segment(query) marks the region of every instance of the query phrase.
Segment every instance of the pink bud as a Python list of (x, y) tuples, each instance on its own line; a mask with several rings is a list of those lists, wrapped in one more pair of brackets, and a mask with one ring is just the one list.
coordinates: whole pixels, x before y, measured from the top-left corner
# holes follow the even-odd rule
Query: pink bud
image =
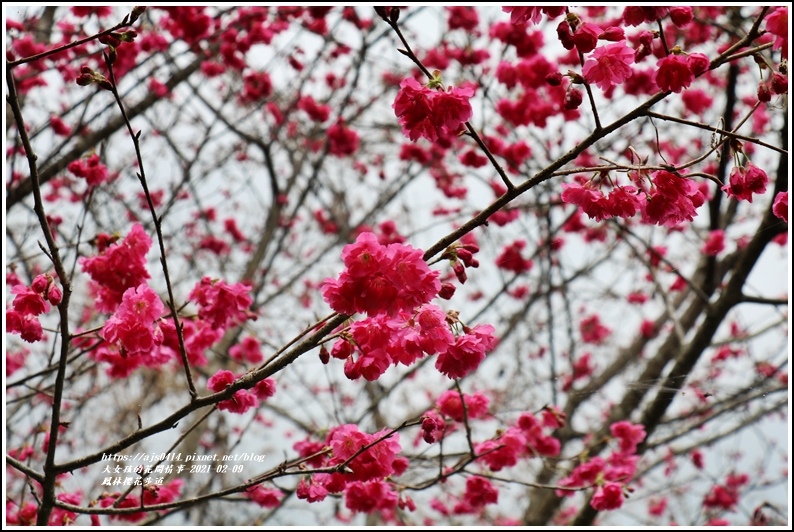
[(360, 378), (361, 374), (360, 367), (356, 365), (354, 361), (352, 355), (346, 359), (344, 366), (344, 374), (348, 379), (353, 380)]
[(770, 84), (771, 91), (775, 94), (783, 94), (788, 93), (788, 77), (780, 73), (774, 73), (771, 79)]
[(669, 13), (672, 21), (676, 26), (680, 28), (685, 26), (689, 24), (694, 18), (692, 8), (688, 6), (676, 6), (674, 7), (670, 7)]
[(555, 72), (548, 74), (545, 78), (546, 82), (551, 86), (557, 86), (561, 85), (563, 77), (560, 72)]
[(467, 278), (464, 265), (460, 262), (456, 262), (453, 266), (453, 270), (457, 278), (462, 285), (466, 282)]
[(583, 100), (583, 96), (581, 91), (577, 89), (570, 89), (566, 94), (564, 99), (564, 103), (563, 107), (567, 110), (573, 110), (578, 108), (581, 104)]
[(47, 300), (54, 305), (60, 304), (62, 297), (62, 293), (60, 289), (54, 284), (56, 283), (51, 283), (48, 290), (47, 295)]
[(709, 67), (710, 62), (707, 56), (701, 53), (692, 53), (687, 56), (687, 64), (694, 76), (699, 76), (707, 71)]
[(39, 274), (34, 280), (31, 287), (36, 293), (43, 294), (47, 289), (47, 287), (50, 281), (44, 274)]
[(441, 288), (438, 294), (440, 298), (447, 300), (451, 299), (454, 294), (456, 290), (456, 287), (450, 283), (442, 283)]
[(611, 26), (603, 31), (599, 36), (598, 39), (614, 42), (618, 42), (625, 39), (625, 33), (622, 27)]
[(471, 252), (473, 254), (477, 253), (481, 250), (480, 249), (476, 244), (466, 244), (461, 247), (464, 249)]
[(760, 102), (765, 103), (771, 101), (772, 95), (769, 85), (766, 82), (762, 81), (759, 84), (757, 91), (757, 97)]
[(460, 260), (466, 265), (468, 265), (472, 259), (473, 257), (472, 253), (465, 249), (461, 248), (457, 250), (457, 255)]

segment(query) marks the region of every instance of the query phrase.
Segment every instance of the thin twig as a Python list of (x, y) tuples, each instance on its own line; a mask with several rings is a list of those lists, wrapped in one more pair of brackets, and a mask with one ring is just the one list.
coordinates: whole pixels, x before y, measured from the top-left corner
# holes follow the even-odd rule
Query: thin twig
[(139, 143), (140, 131), (136, 134), (133, 129), (117, 89), (117, 85), (111, 61), (105, 54), (105, 61), (108, 69), (113, 95), (119, 108), (133, 143), (138, 165), (139, 172), (136, 174), (143, 189), (156, 231), (161, 256), (160, 260), (168, 293), (168, 303), (173, 319), (178, 340), (179, 349), (191, 399), (195, 399), (198, 395), (192, 379), (189, 362), (187, 356), (183, 334), (173, 293), (173, 289), (167, 265), (167, 258), (161, 224), (161, 220), (157, 216), (147, 183), (145, 173), (143, 159)]

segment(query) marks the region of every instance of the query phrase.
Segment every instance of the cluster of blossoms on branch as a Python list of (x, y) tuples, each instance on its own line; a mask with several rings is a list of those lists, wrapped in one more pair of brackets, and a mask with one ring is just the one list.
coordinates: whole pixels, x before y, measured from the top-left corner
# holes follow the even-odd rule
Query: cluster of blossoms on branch
[[(556, 407), (546, 407), (539, 417), (529, 412), (521, 413), (517, 420), (505, 429), (500, 429), (495, 437), (481, 442), (473, 442), (476, 461), (491, 474), (516, 466), (523, 460), (538, 457), (554, 457), (559, 455), (562, 445), (551, 433), (565, 424), (565, 416)], [(488, 398), (480, 393), (470, 395), (451, 390), (442, 394), (436, 402), (436, 408), (428, 411), (422, 416), (421, 435), (426, 443), (440, 442), (473, 420), (488, 418)], [(467, 478), (464, 492), (450, 501), (432, 500), (430, 507), (444, 515), (480, 514), (486, 505), (498, 503), (499, 490), (493, 482), (484, 476)]]
[(436, 77), (426, 86), (411, 78), (403, 80), (394, 102), (393, 107), (402, 127), (403, 134), (413, 141), (423, 137), (432, 142), (439, 139), (457, 135), (461, 132), (463, 124), (472, 118), (472, 108), (469, 100), (474, 94), (474, 90), (471, 86), (451, 87), (446, 90), (440, 89), (441, 83), (440, 78)]
[(52, 276), (48, 274), (39, 274), (33, 281), (30, 286), (26, 286), (15, 276), (10, 279), (12, 287), (11, 292), (14, 296), (11, 309), (6, 310), (6, 325), (8, 332), (19, 334), (24, 341), (31, 343), (44, 339), (44, 332), (38, 316), (48, 312), (51, 308), (50, 304), (57, 305), (61, 302), (62, 294), (60, 288), (56, 285)]
[(616, 185), (606, 197), (592, 179), (582, 184), (563, 184), (562, 200), (579, 206), (585, 214), (598, 221), (614, 217), (629, 218), (640, 212), (644, 221), (651, 224), (674, 226), (682, 222), (694, 220), (696, 209), (706, 201), (705, 191), (693, 181), (666, 171), (658, 171), (649, 176), (636, 171), (630, 174), (637, 187)]
[[(276, 389), (275, 379), (267, 378), (257, 383), (251, 390), (240, 389), (236, 391), (230, 399), (219, 401), (218, 406), (219, 410), (240, 414), (244, 413), (250, 409), (255, 408), (259, 405), (259, 400), (263, 401), (275, 395)], [(238, 378), (231, 371), (225, 370), (219, 370), (216, 374), (209, 378), (207, 384), (208, 389), (214, 392), (222, 392)]]
[[(159, 296), (147, 283), (150, 277), (146, 265), (146, 256), (153, 242), (140, 224), (134, 224), (127, 236), (100, 234), (93, 240), (99, 252), (93, 256), (79, 258), (81, 269), (90, 277), (89, 287), (95, 299), (94, 310), (111, 315), (101, 329), (100, 336), (104, 340), (91, 351), (91, 357), (108, 365), (108, 374), (116, 378), (128, 377), (139, 366), (159, 367), (166, 363), (179, 360), (181, 348), (172, 317), (164, 315), (165, 307)], [(257, 317), (249, 310), (253, 300), (249, 294), (251, 287), (241, 283), (229, 284), (222, 280), (203, 277), (193, 288), (187, 298), (198, 306), (197, 316), (182, 318), (181, 323), (183, 340), (188, 362), (195, 366), (202, 366), (207, 363), (205, 352), (222, 337), (226, 329)], [(246, 338), (232, 348), (230, 355), (242, 362), (258, 363), (261, 359), (261, 351)], [(76, 341), (89, 345), (87, 337)]]
[(306, 440), (296, 443), (294, 447), (302, 457), (307, 458), (307, 466), (323, 468), (338, 468), (339, 472), (317, 473), (300, 481), (297, 488), (297, 497), (312, 503), (324, 500), (328, 494), (344, 493), (346, 507), (352, 511), (368, 513), (378, 510), (387, 518), (397, 507), (406, 508), (413, 504), (410, 498), (400, 495), (387, 477), (402, 475), (409, 465), (408, 459), (397, 454), (402, 450), (399, 434), (385, 429), (374, 434), (367, 434), (351, 423), (332, 428), (323, 442)]
[[(323, 297), (335, 311), (346, 314), (366, 313), (367, 317), (355, 322), (341, 332), (330, 353), (335, 358), (345, 360), (345, 375), (351, 379), (363, 378), (376, 381), (391, 365), (401, 364), (408, 366), (426, 355), (437, 355), (436, 369), (451, 378), (461, 378), (475, 370), (496, 343), (493, 326), (480, 324), (472, 328), (462, 325), (454, 313), (447, 313), (429, 302), (439, 294), (441, 287), (437, 271), (431, 271), (422, 257), (422, 251), (405, 244), (394, 243), (387, 245), (380, 244), (374, 233), (364, 232), (359, 235), (355, 243), (345, 246), (341, 255), (346, 268), (337, 279), (327, 279), (322, 286)], [(454, 336), (450, 326), (460, 328), (460, 334)], [(327, 363), (327, 351), (321, 355)]]
[[(636, 454), (638, 445), (645, 439), (646, 433), (643, 426), (625, 421), (621, 421), (611, 424), (610, 429), (611, 435), (618, 445), (606, 459), (599, 456), (595, 456), (575, 467), (571, 473), (559, 482), (560, 486), (575, 488), (595, 486), (596, 490), (590, 501), (590, 505), (598, 511), (613, 510), (621, 507), (626, 495), (626, 485), (636, 472), (639, 455)], [(557, 496), (573, 496), (576, 491), (566, 490), (557, 490)]]

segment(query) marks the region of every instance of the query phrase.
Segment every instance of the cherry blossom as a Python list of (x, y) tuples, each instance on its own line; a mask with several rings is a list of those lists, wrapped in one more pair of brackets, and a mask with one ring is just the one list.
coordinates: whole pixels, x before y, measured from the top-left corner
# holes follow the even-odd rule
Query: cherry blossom
[(108, 343), (119, 345), (123, 353), (134, 354), (144, 352), (151, 352), (155, 347), (163, 342), (163, 334), (157, 322), (163, 313), (165, 308), (158, 295), (146, 285), (141, 285), (135, 288), (130, 288), (123, 294), (122, 301), (115, 313), (108, 320), (102, 330), (102, 336)]
[(634, 63), (634, 51), (626, 45), (625, 40), (596, 48), (584, 64), (582, 74), (589, 83), (594, 83), (601, 89), (605, 91), (613, 86), (621, 84), (632, 75), (632, 70), (630, 65)]
[(773, 212), (776, 216), (786, 222), (788, 222), (788, 191), (780, 192), (776, 195), (772, 208)]
[(454, 344), (450, 345), (446, 351), (439, 354), (436, 360), (436, 369), (450, 378), (461, 378), (476, 370), (487, 354), (496, 344), (496, 339), (493, 334), (495, 330), (491, 325), (478, 325), (466, 333), (457, 337)]
[(775, 7), (765, 18), (767, 30), (775, 36), (774, 48), (781, 50), (782, 58), (787, 58), (788, 52), (788, 38), (789, 34), (788, 11), (788, 7)]
[(480, 393), (476, 393), (472, 395), (463, 394), (463, 401), (461, 401), (461, 394), (454, 390), (448, 390), (441, 395), (436, 402), (440, 413), (456, 421), (460, 422), (464, 421), (464, 413), (463, 404), (465, 401), (467, 419), (476, 419), (484, 417), (487, 413), (489, 400), (486, 396)]
[(123, 294), (130, 288), (135, 288), (150, 278), (146, 264), (146, 255), (152, 243), (151, 239), (144, 231), (140, 224), (135, 224), (124, 239), (108, 246), (97, 255), (92, 257), (80, 257), (79, 262), (83, 271), (91, 277), (92, 285), (97, 293), (96, 307), (101, 312), (113, 312), (121, 302)]
[(355, 243), (345, 246), (342, 255), (346, 268), (337, 280), (327, 278), (322, 287), (323, 297), (335, 311), (350, 314), (361, 312), (373, 316), (382, 312), (394, 317), (399, 311), (411, 311), (418, 306), (428, 302), (441, 290), (437, 272), (431, 271), (422, 259), (422, 251), (407, 245), (399, 244), (381, 245), (373, 233), (366, 232), (359, 235)]
[(693, 72), (689, 63), (684, 55), (671, 54), (661, 59), (657, 62), (657, 70), (655, 78), (655, 82), (660, 89), (664, 91), (670, 91), (675, 93), (679, 93), (684, 89), (688, 88), (694, 78)]
[(624, 499), (622, 486), (618, 483), (608, 482), (597, 489), (590, 502), (591, 506), (596, 510), (602, 511), (618, 509), (623, 505)]
[(253, 300), (248, 293), (252, 288), (241, 283), (228, 284), (222, 280), (214, 280), (205, 276), (193, 289), (189, 295), (189, 299), (199, 305), (199, 318), (209, 322), (213, 328), (223, 328), (241, 323), (256, 316), (249, 309)]
[(445, 91), (441, 90), (434, 90), (419, 84), (414, 78), (407, 78), (400, 85), (400, 89), (394, 102), (393, 107), (402, 127), (403, 134), (413, 141), (423, 137), (432, 142), (436, 141), (440, 138), (458, 134), (461, 130), (462, 124), (470, 119), (472, 115), (472, 109), (469, 100), (474, 94), (474, 90), (470, 87), (452, 87)]
[(751, 162), (749, 162), (743, 167), (735, 165), (730, 174), (729, 182), (725, 184), (722, 188), (729, 196), (752, 203), (754, 194), (763, 194), (766, 190), (769, 180), (766, 173), (760, 168)]

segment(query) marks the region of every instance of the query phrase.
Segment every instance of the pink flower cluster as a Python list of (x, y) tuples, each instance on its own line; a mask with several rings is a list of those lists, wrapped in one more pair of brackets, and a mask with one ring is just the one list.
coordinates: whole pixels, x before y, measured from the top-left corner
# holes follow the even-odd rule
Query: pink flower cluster
[(332, 429), (328, 434), (323, 444), (308, 442), (300, 442), (294, 447), (304, 456), (309, 456), (324, 448), (329, 449), (329, 453), (315, 458), (309, 463), (315, 467), (331, 467), (346, 463), (347, 473), (329, 473), (316, 474), (308, 479), (302, 479), (297, 488), (297, 497), (312, 502), (322, 501), (330, 493), (344, 493), (346, 507), (355, 512), (389, 511), (394, 510), (400, 501), (400, 497), (387, 477), (400, 475), (407, 469), (408, 460), (397, 455), (401, 449), (398, 433), (389, 435), (387, 429), (374, 434), (361, 433), (356, 425), (347, 424)]
[(716, 484), (704, 499), (703, 506), (707, 508), (718, 508), (729, 511), (734, 509), (738, 503), (740, 498), (739, 491), (743, 486), (749, 482), (749, 477), (745, 474), (729, 474), (724, 485)]
[[(175, 501), (181, 493), (183, 484), (183, 479), (175, 479), (165, 484), (157, 486), (150, 490), (143, 490), (142, 499), (136, 495), (127, 495), (121, 502), (117, 502), (122, 495), (120, 492), (108, 493), (104, 493), (100, 496), (99, 501), (100, 507), (105, 508), (112, 506), (119, 508), (141, 508), (157, 504), (163, 504)], [(144, 511), (141, 512), (118, 514), (111, 515), (111, 519), (117, 520), (121, 520), (134, 523), (144, 518), (148, 514)], [(97, 521), (94, 525), (99, 525), (99, 521)]]
[(765, 18), (767, 31), (775, 36), (775, 40), (772, 48), (781, 50), (782, 57), (787, 59), (788, 53), (789, 25), (788, 16), (788, 7), (777, 7), (770, 12)]
[(109, 176), (107, 167), (101, 163), (97, 154), (93, 154), (88, 157), (71, 162), (67, 167), (70, 172), (79, 177), (85, 178), (88, 185), (92, 187), (97, 186), (108, 181)]
[(533, 260), (523, 258), (521, 252), (526, 245), (525, 240), (517, 240), (505, 247), (500, 255), (496, 258), (496, 265), (501, 269), (518, 274), (528, 271), (533, 267)]
[(565, 8), (558, 6), (550, 6), (546, 7), (534, 6), (503, 6), (502, 11), (511, 15), (511, 23), (515, 25), (525, 24), (529, 22), (533, 24), (538, 24), (542, 18), (542, 14), (546, 14), (549, 19), (553, 19), (559, 16), (565, 12)]
[(243, 81), (244, 83), (243, 90), (239, 97), (240, 104), (252, 104), (268, 98), (273, 93), (273, 87), (271, 79), (267, 72), (254, 72), (253, 71), (244, 75)]
[(331, 351), (333, 357), (345, 360), (345, 375), (351, 379), (364, 378), (371, 381), (377, 379), (392, 365), (402, 364), (408, 366), (425, 355), (438, 354), (436, 369), (451, 378), (460, 378), (475, 370), (485, 357), (486, 353), (495, 346), (494, 329), (489, 325), (479, 325), (470, 329), (464, 328), (464, 332), (456, 337), (451, 334), (447, 316), (442, 309), (426, 303), (414, 313), (402, 312), (394, 318), (381, 314), (353, 323), (346, 334), (335, 343)]
[(596, 189), (589, 182), (584, 185), (562, 183), (563, 191), (560, 198), (565, 202), (578, 205), (590, 218), (600, 221), (614, 217), (632, 217), (640, 207), (640, 199), (636, 196), (637, 189), (630, 186), (619, 186), (614, 188), (607, 197), (600, 190)]
[[(635, 425), (627, 421), (613, 423), (610, 427), (610, 432), (618, 443), (618, 449), (612, 452), (606, 460), (600, 456), (596, 456), (578, 466), (566, 477), (559, 482), (559, 486), (583, 488), (596, 485), (596, 490), (589, 504), (598, 511), (613, 510), (621, 507), (624, 500), (624, 486), (636, 472), (636, 465), (638, 458), (635, 453), (639, 444), (645, 439), (646, 433), (642, 425)], [(557, 496), (572, 496), (575, 492), (568, 490), (557, 490)]]
[(652, 178), (653, 187), (646, 197), (645, 202), (640, 204), (643, 211), (643, 221), (659, 225), (674, 226), (685, 221), (692, 221), (696, 214), (696, 209), (704, 203), (706, 198), (702, 190), (692, 180), (664, 171), (657, 171)]
[[(9, 525), (26, 526), (35, 526), (38, 507), (35, 503), (29, 502), (17, 510), (16, 503), (9, 499), (6, 504), (7, 517), (5, 522)], [(50, 516), (48, 524), (51, 527), (73, 525), (77, 517), (77, 513), (59, 508), (54, 508)], [(70, 493), (67, 492), (58, 494), (56, 499), (61, 502), (77, 506), (81, 503), (82, 495), (80, 491)]]
[(12, 309), (6, 311), (6, 325), (8, 332), (19, 334), (24, 341), (31, 343), (44, 339), (43, 329), (39, 321), (38, 316), (50, 311), (50, 303), (57, 305), (61, 302), (62, 292), (55, 283), (53, 277), (48, 274), (43, 274), (36, 277), (30, 287), (20, 283), (12, 286), (11, 293), (15, 295), (12, 305)]
[(96, 301), (96, 308), (101, 312), (112, 313), (121, 302), (123, 294), (130, 288), (134, 288), (145, 282), (150, 277), (146, 267), (146, 257), (152, 242), (140, 224), (135, 224), (123, 241), (107, 246), (99, 255), (92, 257), (80, 257), (79, 262), (83, 271), (91, 277), (93, 291), (97, 294)]
[(488, 479), (481, 477), (469, 477), (466, 481), (466, 487), (462, 498), (453, 508), (453, 513), (458, 514), (474, 514), (480, 512), (487, 504), (497, 504), (499, 492)]
[(597, 314), (593, 314), (582, 319), (579, 324), (579, 329), (584, 342), (598, 345), (602, 344), (611, 333), (610, 329), (602, 324), (598, 315)]
[(462, 125), (472, 117), (472, 108), (469, 100), (474, 94), (474, 89), (470, 87), (458, 87), (450, 88), (446, 91), (429, 89), (411, 77), (403, 80), (393, 105), (404, 135), (414, 142), (422, 136), (433, 143), (440, 138), (445, 138), (457, 135), (462, 130)]
[(671, 54), (661, 59), (657, 63), (657, 69), (655, 77), (656, 85), (663, 91), (667, 91), (678, 93), (687, 88), (695, 78), (708, 70), (710, 62), (704, 54), (696, 53), (686, 55), (676, 54)]
[(327, 130), (328, 150), (330, 154), (338, 157), (342, 157), (352, 155), (358, 150), (359, 144), (359, 136), (356, 131), (348, 127), (340, 120)]
[[(346, 268), (337, 279), (325, 279), (322, 289), (324, 298), (335, 311), (347, 314), (365, 313), (369, 316), (353, 324), (339, 336), (329, 355), (345, 361), (345, 375), (351, 379), (364, 378), (368, 380), (376, 380), (392, 365), (402, 364), (408, 366), (425, 355), (438, 354), (436, 369), (451, 378), (461, 378), (477, 368), (486, 355), (496, 344), (491, 325), (480, 325), (470, 328), (463, 326), (461, 335), (453, 336), (449, 326), (459, 324), (456, 318), (448, 317), (443, 310), (427, 303), (439, 294), (441, 287), (436, 270), (432, 272), (422, 258), (422, 251), (401, 243), (381, 244), (372, 232), (362, 232), (354, 243), (344, 247), (342, 257)], [(474, 264), (473, 258), (469, 257), (467, 262)]]
[(763, 194), (766, 190), (769, 180), (767, 174), (760, 168), (751, 162), (748, 162), (745, 167), (735, 166), (732, 170), (729, 177), (729, 182), (722, 187), (722, 190), (726, 192), (729, 196), (741, 200), (745, 200), (752, 203), (754, 194)]
[(464, 328), (464, 334), (457, 336), (454, 343), (448, 345), (446, 350), (439, 353), (435, 366), (437, 370), (450, 378), (462, 378), (477, 369), (485, 357), (487, 352), (491, 351), (496, 345), (497, 341), (494, 335), (495, 330), (492, 325), (485, 324), (469, 329)]
[(642, 215), (643, 222), (659, 225), (674, 226), (686, 221), (692, 221), (696, 214), (696, 209), (702, 205), (706, 199), (702, 189), (693, 181), (666, 171), (657, 171), (648, 179), (638, 174), (633, 177), (641, 189), (630, 186), (615, 186), (607, 197), (589, 181), (585, 185), (573, 184), (563, 184), (562, 200), (579, 206), (585, 214), (598, 221), (614, 217), (629, 218), (633, 216), (639, 211)]
[(263, 355), (261, 351), (261, 345), (258, 339), (253, 336), (248, 336), (244, 338), (237, 344), (231, 347), (229, 351), (229, 356), (236, 361), (243, 363), (257, 364), (263, 361)]
[(718, 229), (710, 232), (708, 237), (704, 243), (701, 251), (708, 256), (715, 256), (725, 249), (725, 231)]
[(772, 210), (773, 214), (784, 221), (788, 223), (788, 192), (784, 191), (777, 194), (773, 203)]
[(163, 313), (165, 308), (158, 295), (148, 285), (142, 284), (137, 287), (126, 290), (123, 295), (121, 303), (114, 314), (105, 324), (102, 330), (101, 335), (106, 341), (117, 346), (122, 356), (127, 354), (148, 353), (152, 351), (163, 342), (163, 333), (157, 322)]
[(470, 420), (483, 418), (487, 415), (489, 403), (488, 397), (480, 393), (476, 393), (472, 395), (462, 394), (454, 390), (448, 390), (439, 397), (436, 402), (436, 406), (441, 414), (455, 421), (464, 422), (464, 410), (463, 405), (465, 404), (465, 412), (466, 418)]
[(630, 65), (635, 62), (635, 52), (622, 41), (596, 48), (592, 54), (583, 65), (582, 74), (587, 81), (596, 85), (604, 92), (613, 86), (621, 84), (631, 76), (633, 72)]
[(226, 328), (234, 325), (238, 325), (249, 319), (257, 318), (249, 309), (253, 301), (249, 294), (251, 287), (241, 283), (228, 284), (222, 280), (214, 280), (204, 276), (190, 293), (188, 298), (199, 306), (199, 318), (206, 321), (214, 328)]
[(275, 508), (279, 506), (284, 496), (283, 492), (281, 490), (273, 488), (265, 488), (261, 485), (257, 485), (252, 489), (246, 491), (244, 495), (260, 506), (266, 508)]
[(422, 258), (422, 251), (403, 244), (382, 245), (372, 232), (364, 232), (359, 235), (355, 243), (345, 246), (341, 255), (346, 268), (340, 275), (338, 280), (326, 279), (322, 288), (324, 298), (335, 312), (350, 314), (361, 312), (373, 316), (383, 313), (393, 317), (401, 311), (411, 311), (418, 306), (428, 302), (437, 295), (440, 288), (437, 272), (431, 271)]
[(305, 112), (313, 120), (319, 123), (325, 122), (329, 118), (331, 111), (331, 107), (327, 105), (317, 103), (312, 96), (301, 96), (297, 103), (297, 108)]
[[(276, 384), (274, 380), (269, 377), (258, 383), (250, 390), (243, 389), (237, 390), (230, 399), (223, 400), (218, 403), (218, 409), (222, 411), (227, 411), (238, 414), (244, 413), (250, 409), (258, 406), (260, 400), (265, 400), (274, 395), (276, 391)], [(225, 370), (219, 370), (216, 374), (209, 378), (207, 382), (207, 389), (213, 392), (222, 392), (238, 378), (231, 371)]]
[(526, 457), (541, 456), (553, 457), (558, 455), (561, 449), (560, 441), (550, 435), (551, 430), (561, 427), (563, 423), (562, 417), (559, 413), (546, 415), (548, 411), (544, 411), (543, 419), (539, 420), (531, 413), (527, 412), (521, 414), (514, 426), (510, 427), (497, 438), (480, 443), (475, 445), (475, 452), (479, 456), (478, 460), (486, 464), (490, 470), (495, 472), (507, 467), (515, 466), (520, 458)]

